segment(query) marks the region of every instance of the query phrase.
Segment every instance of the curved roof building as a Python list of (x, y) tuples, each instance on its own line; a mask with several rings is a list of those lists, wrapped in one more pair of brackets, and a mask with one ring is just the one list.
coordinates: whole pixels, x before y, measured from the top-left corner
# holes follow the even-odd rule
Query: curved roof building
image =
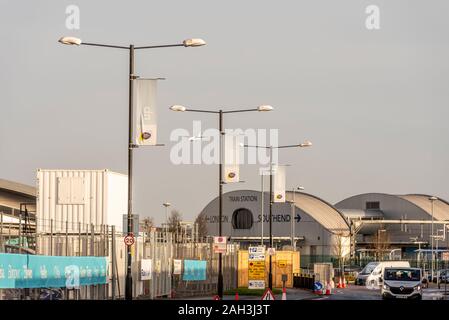
[(385, 219), (409, 219), (426, 220), (432, 217), (432, 201), (433, 203), (433, 215), (435, 220), (445, 221), (449, 221), (449, 203), (446, 201), (437, 197), (437, 200), (430, 201), (431, 195), (416, 194), (400, 195), (394, 195), (382, 193), (366, 193), (349, 197), (335, 204), (335, 207), (345, 213), (349, 210), (361, 210), (366, 216), (370, 216), (373, 212), (377, 212), (378, 216)]
[[(397, 244), (412, 244), (418, 241), (425, 243), (431, 243), (431, 226), (432, 214), (434, 219), (434, 234), (436, 235), (439, 229), (444, 229), (444, 224), (440, 223), (447, 221), (449, 226), (449, 203), (446, 201), (437, 197), (435, 200), (431, 200), (431, 195), (418, 194), (396, 195), (381, 193), (366, 193), (352, 196), (339, 202), (334, 206), (344, 213), (346, 217), (355, 221), (362, 221), (371, 220), (357, 231), (363, 237), (358, 239), (358, 243), (369, 243), (373, 241), (372, 237), (380, 229), (385, 230), (388, 234), (391, 242)], [(378, 223), (372, 220), (378, 220)]]
[[(348, 222), (341, 211), (325, 201), (315, 196), (300, 192), (295, 193), (287, 192), (286, 196), (288, 203), (273, 203), (272, 224), (272, 233), (275, 247), (279, 248), (285, 245), (291, 245), (293, 232), (296, 246), (301, 251), (301, 265), (307, 265), (308, 261), (305, 256), (316, 256), (325, 257), (334, 256), (335, 247), (337, 239), (349, 239), (350, 229)], [(242, 246), (252, 244), (260, 244), (263, 227), (264, 242), (267, 246), (269, 238), (269, 193), (265, 192), (262, 199), (262, 193), (254, 190), (236, 190), (223, 194), (222, 235), (226, 235), (235, 241), (241, 242)], [(219, 201), (216, 197), (199, 213), (206, 223), (208, 235), (213, 236), (218, 235), (218, 209)], [(345, 244), (345, 254), (349, 253), (349, 240)], [(293, 197), (295, 206), (292, 206)]]

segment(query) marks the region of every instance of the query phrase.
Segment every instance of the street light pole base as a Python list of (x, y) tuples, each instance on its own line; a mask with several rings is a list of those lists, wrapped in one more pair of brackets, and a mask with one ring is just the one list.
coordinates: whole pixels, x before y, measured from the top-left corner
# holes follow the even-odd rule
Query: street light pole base
[(269, 273), (268, 278), (268, 285), (271, 291), (272, 289), (273, 291), (272, 277), (272, 273)]
[(217, 290), (217, 294), (220, 298), (221, 300), (223, 297), (223, 275), (221, 274), (220, 273), (218, 277)]
[(126, 278), (125, 295), (125, 300), (131, 300), (133, 299), (132, 292), (132, 276), (129, 274), (127, 274)]

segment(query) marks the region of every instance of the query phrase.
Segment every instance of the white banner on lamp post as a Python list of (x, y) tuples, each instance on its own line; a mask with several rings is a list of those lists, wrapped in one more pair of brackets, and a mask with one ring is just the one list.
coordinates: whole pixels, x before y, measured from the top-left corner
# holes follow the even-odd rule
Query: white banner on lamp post
[(225, 157), (224, 166), (224, 182), (229, 183), (239, 182), (239, 166), (240, 156), (241, 140), (241, 136), (228, 134), (224, 137), (225, 144), (224, 142), (225, 149), (224, 153)]
[(273, 180), (274, 187), (274, 191), (273, 202), (285, 202), (285, 189), (286, 181), (285, 170), (285, 166), (281, 166), (277, 165), (273, 166), (274, 176), (274, 182)]
[(156, 103), (157, 83), (157, 79), (135, 79), (133, 87), (133, 138), (134, 144), (143, 146), (148, 145), (157, 145), (157, 112)]

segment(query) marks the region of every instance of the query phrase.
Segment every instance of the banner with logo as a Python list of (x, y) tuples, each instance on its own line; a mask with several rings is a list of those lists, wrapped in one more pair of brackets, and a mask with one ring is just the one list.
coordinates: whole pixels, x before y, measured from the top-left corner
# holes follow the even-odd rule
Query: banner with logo
[(0, 288), (8, 288), (12, 289), (23, 288), (60, 288), (65, 287), (72, 288), (87, 285), (106, 284), (108, 270), (106, 257), (86, 257), (64, 256), (49, 256), (20, 254), (0, 253)]
[(273, 171), (274, 177), (273, 183), (274, 193), (273, 198), (274, 196), (273, 202), (285, 202), (285, 193), (286, 175), (285, 177), (286, 170), (285, 172), (286, 167), (277, 165), (273, 167)]
[(229, 183), (239, 182), (239, 167), (241, 144), (242, 136), (238, 135), (227, 134), (224, 138), (224, 153), (225, 157), (224, 166), (224, 182)]
[(182, 272), (182, 260), (178, 259), (174, 259), (173, 262), (173, 274), (176, 275), (180, 275)]
[(135, 79), (133, 87), (133, 140), (136, 145), (157, 145), (157, 117), (156, 102), (157, 80), (153, 79)]
[(140, 280), (151, 280), (152, 278), (152, 259), (142, 259), (141, 261)]

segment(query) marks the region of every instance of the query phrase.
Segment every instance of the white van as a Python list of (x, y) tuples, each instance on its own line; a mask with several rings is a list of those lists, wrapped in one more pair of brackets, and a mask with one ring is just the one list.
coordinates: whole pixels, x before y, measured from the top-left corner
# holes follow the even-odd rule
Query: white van
[(377, 265), (366, 279), (366, 286), (373, 288), (377, 288), (381, 286), (383, 284), (382, 277), (385, 268), (393, 267), (397, 267), (410, 268), (410, 263), (407, 261), (382, 261), (377, 264)]
[(392, 298), (401, 299), (415, 299), (422, 300), (422, 270), (418, 268), (408, 268), (398, 267), (390, 268), (388, 267), (384, 269), (382, 279), (383, 277), (383, 283), (381, 291), (382, 299), (388, 299)]

